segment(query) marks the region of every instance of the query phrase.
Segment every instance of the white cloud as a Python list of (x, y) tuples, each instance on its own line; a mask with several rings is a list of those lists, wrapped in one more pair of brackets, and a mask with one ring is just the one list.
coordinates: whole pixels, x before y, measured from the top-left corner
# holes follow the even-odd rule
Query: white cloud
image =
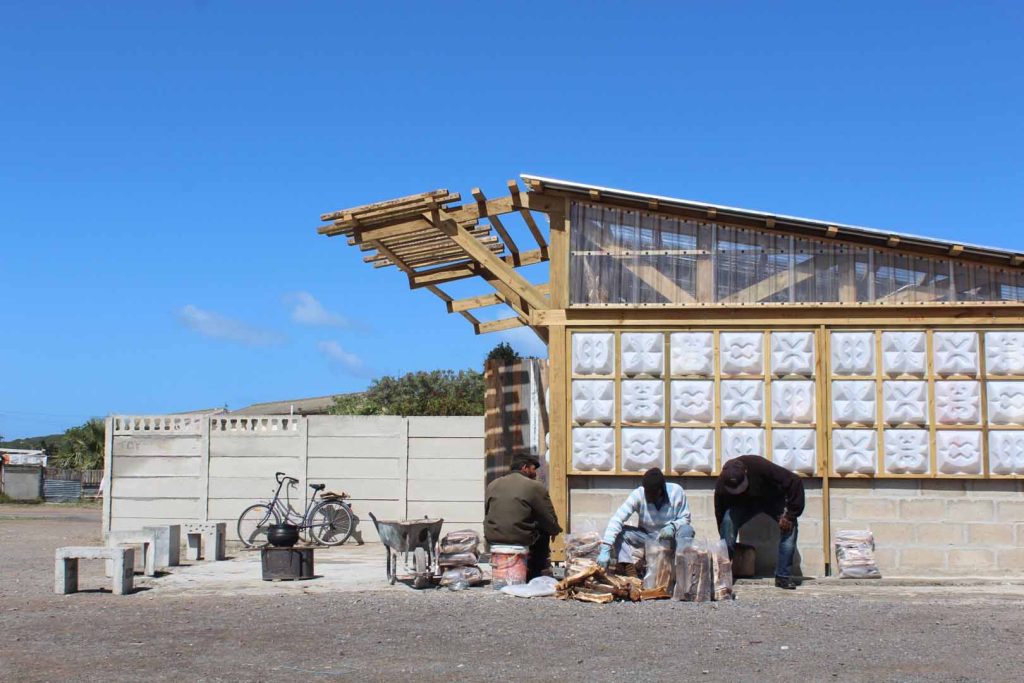
[(519, 327), (497, 333), (496, 334), (500, 341), (507, 342), (523, 357), (530, 357), (547, 358), (547, 347), (540, 339), (533, 330), (527, 327)]
[(310, 293), (303, 291), (286, 294), (283, 300), (292, 307), (291, 316), (293, 321), (301, 324), (315, 326), (332, 326), (341, 327), (349, 325), (349, 321), (342, 316), (329, 311)]
[(367, 375), (367, 370), (362, 360), (356, 355), (346, 351), (335, 341), (332, 340), (328, 341), (321, 341), (317, 344), (317, 348), (331, 363), (354, 375)]
[(270, 330), (257, 328), (239, 320), (232, 319), (210, 311), (202, 309), (190, 303), (175, 312), (180, 323), (186, 327), (208, 338), (234, 342), (249, 346), (265, 346), (278, 344), (283, 341), (282, 335)]

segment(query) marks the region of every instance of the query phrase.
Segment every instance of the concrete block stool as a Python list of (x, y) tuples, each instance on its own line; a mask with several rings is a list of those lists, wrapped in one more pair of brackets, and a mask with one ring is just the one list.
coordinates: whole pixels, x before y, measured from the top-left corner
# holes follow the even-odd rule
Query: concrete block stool
[(187, 538), (187, 557), (191, 560), (222, 560), (226, 558), (226, 523), (188, 523), (184, 525)]
[(155, 533), (155, 565), (158, 570), (180, 565), (181, 525), (159, 525), (157, 526), (144, 526), (142, 531)]
[[(134, 545), (141, 546), (143, 558), (144, 574), (148, 576), (155, 576), (156, 568), (155, 548), (157, 543), (157, 535), (154, 531), (134, 530), (109, 531), (106, 540), (106, 547), (111, 548), (123, 545)], [(112, 562), (107, 561), (107, 574), (113, 576), (117, 575)]]
[(113, 568), (112, 591), (115, 595), (127, 595), (133, 591), (135, 549), (127, 547), (64, 547), (56, 550), (55, 557), (55, 594), (70, 594), (78, 591), (78, 563), (80, 559), (111, 560)]

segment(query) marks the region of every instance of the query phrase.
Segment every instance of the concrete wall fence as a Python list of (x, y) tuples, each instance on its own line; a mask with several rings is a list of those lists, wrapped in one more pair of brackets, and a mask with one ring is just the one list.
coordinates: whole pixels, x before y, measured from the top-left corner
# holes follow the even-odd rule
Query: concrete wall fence
[(299, 486), (291, 489), (293, 508), (302, 511), (308, 483), (325, 483), (328, 490), (349, 492), (354, 512), (360, 520), (357, 528), (365, 541), (378, 541), (369, 512), (381, 519), (444, 517), (446, 531), (458, 528), (482, 530), (484, 475), (483, 417), (215, 416), (115, 416), (107, 419), (107, 452), (104, 494), (104, 530), (134, 529), (144, 525), (190, 521), (227, 522), (231, 542), (239, 514), (255, 501), (271, 499), (276, 486), (274, 475), (279, 470), (300, 480)]

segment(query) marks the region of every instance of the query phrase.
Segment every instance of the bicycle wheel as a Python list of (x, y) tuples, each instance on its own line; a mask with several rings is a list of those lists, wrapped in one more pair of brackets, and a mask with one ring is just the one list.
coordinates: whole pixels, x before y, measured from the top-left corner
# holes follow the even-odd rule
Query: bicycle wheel
[(337, 546), (342, 544), (351, 536), (354, 526), (354, 518), (349, 506), (340, 501), (334, 500), (325, 500), (318, 504), (311, 512), (308, 520), (310, 536), (319, 544), (330, 546)]
[(237, 528), (238, 537), (245, 547), (250, 548), (261, 546), (267, 544), (267, 526), (279, 522), (278, 515), (269, 505), (261, 503), (252, 505), (245, 510), (238, 519)]

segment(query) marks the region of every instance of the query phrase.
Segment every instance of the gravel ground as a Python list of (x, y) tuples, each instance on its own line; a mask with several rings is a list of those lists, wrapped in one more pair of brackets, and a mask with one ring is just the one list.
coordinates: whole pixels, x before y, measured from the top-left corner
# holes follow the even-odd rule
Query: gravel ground
[[(0, 506), (0, 681), (93, 680), (114, 681), (361, 680), (555, 680), (656, 680), (691, 678), (712, 681), (814, 680), (867, 681), (1012, 681), (1021, 680), (1024, 586), (1010, 583), (975, 586), (907, 586), (822, 584), (787, 593), (765, 585), (740, 585), (736, 602), (693, 605), (669, 601), (601, 606), (545, 599), (526, 600), (497, 595), (487, 587), (464, 592), (384, 590), (361, 593), (219, 596), (141, 591), (122, 599), (96, 589), (65, 597), (52, 594), (54, 547), (99, 542), (99, 511), (80, 508)], [(82, 586), (103, 586), (101, 563), (82, 563)]]

